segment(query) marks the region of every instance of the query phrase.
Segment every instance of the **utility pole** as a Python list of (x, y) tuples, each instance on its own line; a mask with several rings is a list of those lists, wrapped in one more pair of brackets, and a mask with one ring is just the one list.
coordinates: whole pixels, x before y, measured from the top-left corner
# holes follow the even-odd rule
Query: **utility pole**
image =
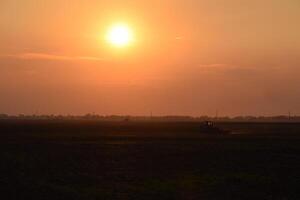
[(217, 108), (215, 115), (215, 119), (218, 120), (218, 118), (219, 112)]

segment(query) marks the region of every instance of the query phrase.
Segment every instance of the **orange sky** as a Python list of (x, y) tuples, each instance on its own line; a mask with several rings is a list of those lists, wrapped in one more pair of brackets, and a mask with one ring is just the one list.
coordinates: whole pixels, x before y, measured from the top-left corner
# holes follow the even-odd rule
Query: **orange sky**
[[(82, 114), (94, 112), (100, 114), (119, 114), (148, 115), (151, 111), (156, 115), (214, 115), (216, 109), (223, 115), (268, 115), (287, 114), (289, 110), (296, 114), (300, 114), (300, 75), (300, 0), (212, 0), (208, 1), (196, 0), (156, 0), (152, 1), (132, 0), (28, 0), (24, 1), (14, 0), (1, 0), (0, 7), (0, 113), (17, 114)], [(126, 23), (132, 28), (136, 41), (130, 46), (120, 49), (107, 44), (104, 38), (109, 27), (118, 22)]]

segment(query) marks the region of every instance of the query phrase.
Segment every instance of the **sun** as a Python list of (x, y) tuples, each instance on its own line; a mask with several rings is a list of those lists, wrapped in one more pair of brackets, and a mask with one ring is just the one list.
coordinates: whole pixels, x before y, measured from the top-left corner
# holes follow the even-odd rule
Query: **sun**
[(107, 41), (114, 46), (118, 47), (122, 47), (130, 45), (133, 41), (133, 34), (131, 29), (125, 24), (115, 24), (117, 25), (113, 25), (108, 31), (106, 38)]

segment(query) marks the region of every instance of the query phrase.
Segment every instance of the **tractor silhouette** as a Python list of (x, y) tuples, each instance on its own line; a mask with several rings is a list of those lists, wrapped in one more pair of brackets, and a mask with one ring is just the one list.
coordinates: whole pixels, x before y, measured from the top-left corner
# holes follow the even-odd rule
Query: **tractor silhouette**
[(200, 131), (201, 133), (212, 134), (227, 134), (230, 132), (225, 130), (224, 130), (217, 127), (216, 127), (212, 121), (206, 121), (201, 123), (199, 129), (200, 127)]

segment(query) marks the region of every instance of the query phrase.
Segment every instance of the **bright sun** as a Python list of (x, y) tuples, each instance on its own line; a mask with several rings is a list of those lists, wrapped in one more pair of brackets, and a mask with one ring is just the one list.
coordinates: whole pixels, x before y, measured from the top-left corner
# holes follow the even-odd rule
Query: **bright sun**
[(109, 43), (117, 47), (123, 47), (129, 45), (133, 40), (133, 35), (131, 29), (126, 25), (122, 24), (118, 24), (113, 26), (109, 29), (109, 30), (107, 34), (107, 38), (106, 38)]

